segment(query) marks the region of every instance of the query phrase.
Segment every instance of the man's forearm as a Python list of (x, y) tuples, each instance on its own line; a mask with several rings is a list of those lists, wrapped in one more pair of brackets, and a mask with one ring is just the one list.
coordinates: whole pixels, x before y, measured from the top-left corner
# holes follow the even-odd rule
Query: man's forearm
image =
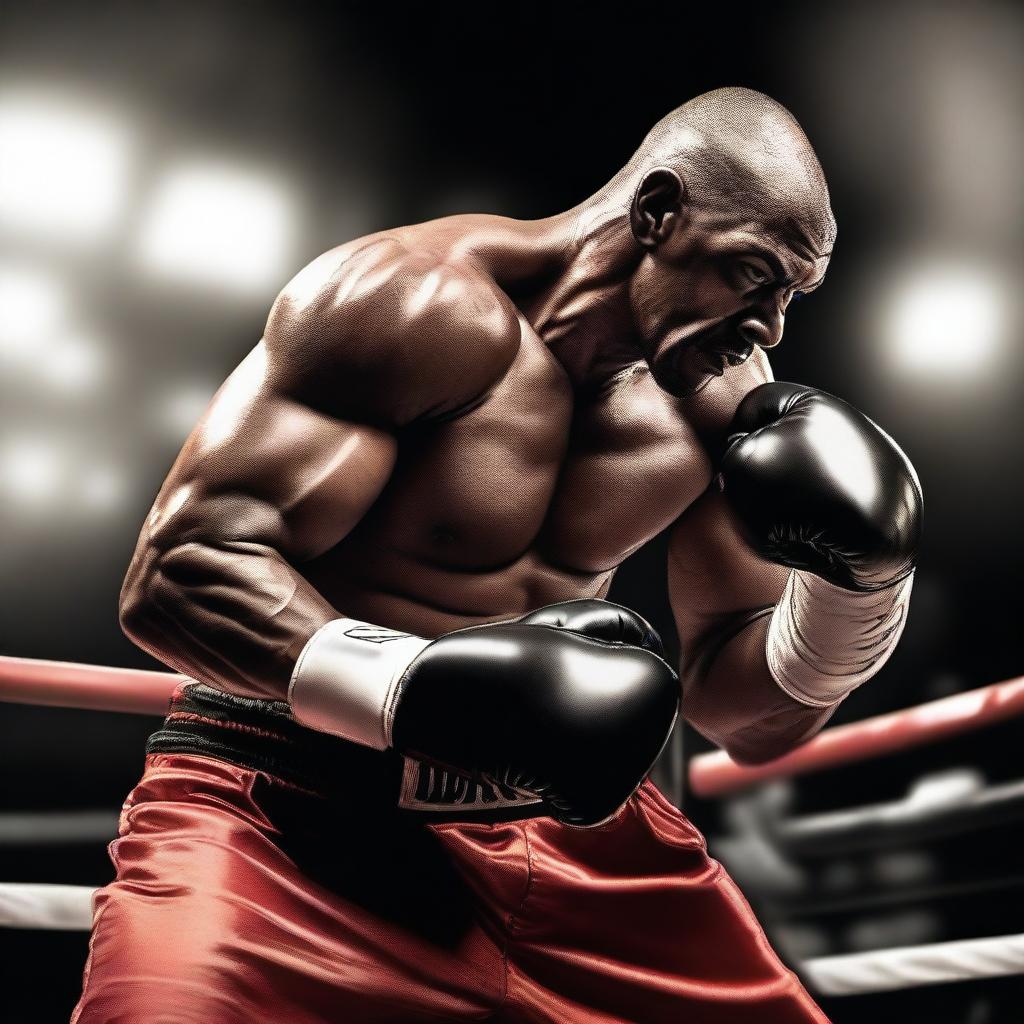
[(340, 614), (274, 550), (264, 545), (246, 541), (203, 542), (193, 541), (166, 548), (143, 544), (131, 567), (122, 592), (121, 619), (124, 630), (136, 643), (176, 670), (216, 686), (253, 696), (285, 700), (294, 663), (310, 636)]
[(725, 628), (693, 655), (691, 664), (683, 666), (685, 717), (698, 731), (723, 748), (737, 761), (754, 764), (781, 756), (811, 737), (829, 720), (837, 705), (825, 708), (805, 706), (782, 691), (769, 671), (766, 654), (766, 637), (772, 609), (768, 608), (737, 628)]

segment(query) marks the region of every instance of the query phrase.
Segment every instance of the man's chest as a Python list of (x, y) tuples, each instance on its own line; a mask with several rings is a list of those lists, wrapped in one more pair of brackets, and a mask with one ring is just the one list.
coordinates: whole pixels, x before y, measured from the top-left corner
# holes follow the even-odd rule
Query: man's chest
[(454, 568), (484, 570), (512, 563), (529, 552), (555, 567), (586, 572), (609, 570), (669, 524), (703, 492), (712, 477), (710, 463), (701, 444), (672, 399), (643, 370), (626, 377), (599, 395), (584, 401), (574, 395), (563, 370), (538, 340), (525, 343), (509, 373), (480, 406), (452, 421), (406, 439), (393, 479), (372, 517), (372, 531), (405, 553)]

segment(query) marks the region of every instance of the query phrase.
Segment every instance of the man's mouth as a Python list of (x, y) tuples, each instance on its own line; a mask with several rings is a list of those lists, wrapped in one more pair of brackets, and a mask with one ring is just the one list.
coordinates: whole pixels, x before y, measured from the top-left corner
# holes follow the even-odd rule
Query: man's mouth
[(731, 350), (720, 351), (715, 349), (717, 355), (721, 357), (727, 365), (732, 366), (742, 365), (749, 358), (752, 353), (752, 348), (747, 348), (741, 351)]
[(724, 354), (716, 352), (710, 351), (702, 353), (703, 360), (708, 371), (715, 376), (722, 376), (727, 365), (727, 360)]
[(727, 368), (741, 365), (752, 355), (752, 346), (741, 350), (716, 346), (712, 347), (699, 349), (700, 355), (709, 373), (715, 376), (722, 376)]
[(691, 329), (681, 329), (667, 335), (660, 348), (664, 354), (659, 361), (662, 386), (671, 391), (683, 385), (690, 387), (694, 385), (693, 374), (704, 374), (704, 384), (715, 378), (723, 376), (727, 368), (741, 365), (751, 356), (754, 346), (739, 339), (728, 325), (718, 324), (709, 330), (695, 332)]
[(702, 351), (712, 359), (719, 361), (722, 365), (735, 366), (740, 365), (750, 358), (754, 348), (753, 344), (737, 339), (721, 339), (716, 342), (709, 339), (702, 347)]

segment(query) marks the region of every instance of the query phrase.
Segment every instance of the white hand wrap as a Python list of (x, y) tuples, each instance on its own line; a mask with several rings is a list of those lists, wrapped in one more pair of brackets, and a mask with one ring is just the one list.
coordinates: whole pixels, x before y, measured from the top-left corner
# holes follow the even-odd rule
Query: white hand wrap
[(387, 749), (391, 744), (392, 706), (398, 683), (407, 668), (430, 641), (408, 634), (348, 618), (328, 622), (306, 643), (292, 674), (288, 695), (295, 719), (308, 727), (380, 750)]
[(812, 707), (826, 707), (837, 703), (879, 671), (891, 655), (903, 631), (911, 593), (913, 574), (885, 590), (867, 593), (853, 592), (836, 586), (811, 573), (797, 570), (791, 573), (785, 591), (772, 616), (767, 633), (766, 651), (769, 671), (781, 689), (798, 702)]

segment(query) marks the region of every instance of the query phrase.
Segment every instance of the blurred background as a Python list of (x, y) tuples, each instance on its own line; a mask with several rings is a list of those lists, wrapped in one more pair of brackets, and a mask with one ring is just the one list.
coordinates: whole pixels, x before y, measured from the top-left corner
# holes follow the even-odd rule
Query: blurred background
[[(0, 6), (0, 618), (0, 654), (154, 668), (118, 631), (116, 595), (142, 520), (177, 450), (214, 390), (258, 338), (275, 293), (306, 261), (337, 243), (387, 226), (472, 210), (535, 219), (577, 204), (612, 176), (660, 116), (696, 93), (727, 84), (763, 89), (792, 109), (817, 149), (830, 182), (840, 234), (825, 287), (792, 309), (774, 373), (843, 395), (886, 427), (916, 462), (927, 499), (926, 538), (904, 643), (880, 676), (843, 704), (836, 721), (856, 720), (1021, 674), (1023, 354), (1020, 339), (1024, 204), (1024, 12), (1013, 3), (678, 4), (388, 5), (152, 0), (148, 3), (9, 0)], [(787, 958), (1024, 931), (1015, 853), (1024, 837), (1014, 822), (937, 844), (802, 858), (763, 839), (763, 820), (896, 799), (929, 778), (970, 786), (1014, 779), (1022, 736), (1019, 723), (935, 749), (773, 786), (730, 801), (696, 801), (679, 790), (682, 760), (708, 745), (688, 732), (660, 774), (740, 880)], [(87, 810), (113, 815), (140, 772), (150, 718), (0, 705), (0, 816)], [(78, 995), (86, 934), (0, 929), (0, 988), (10, 1021), (64, 1021)], [(836, 1022), (912, 1017), (979, 1024), (1003, 1019), (1024, 993), (1016, 978), (821, 1001)], [(104, 884), (112, 874), (102, 841), (54, 844), (0, 830), (0, 881)], [(612, 596), (641, 609), (669, 634), (663, 537), (642, 550), (621, 571)]]

